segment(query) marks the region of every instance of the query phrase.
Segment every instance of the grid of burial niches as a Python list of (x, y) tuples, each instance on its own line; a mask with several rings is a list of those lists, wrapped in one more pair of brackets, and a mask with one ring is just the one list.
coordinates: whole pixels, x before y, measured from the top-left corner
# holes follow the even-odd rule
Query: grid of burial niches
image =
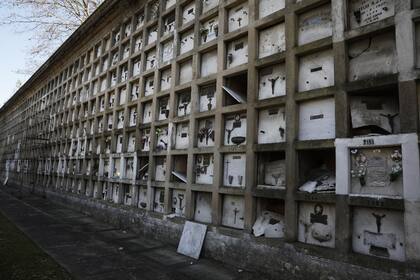
[[(51, 102), (58, 104), (58, 113), (55, 117), (53, 163), (45, 162), (45, 171), (51, 165), (57, 170), (56, 187), (100, 198), (155, 211), (191, 217), (196, 221), (219, 224), (240, 229), (245, 227), (245, 214), (254, 211), (244, 203), (245, 189), (257, 189), (257, 217), (269, 217), (279, 222), (263, 227), (265, 237), (282, 237), (282, 223), (285, 209), (283, 200), (265, 197), (281, 197), (286, 188), (285, 144), (286, 136), (286, 95), (294, 95), (298, 116), (296, 137), (303, 149), (298, 149), (298, 187), (313, 188), (318, 192), (334, 194), (335, 154), (332, 141), (318, 142), (305, 146), (306, 141), (335, 139), (336, 126), (343, 125), (335, 120), (335, 69), (332, 33), (331, 4), (324, 1), (308, 6), (303, 2), (294, 6), (292, 13), (296, 18), (296, 42), (286, 42), (285, 1), (265, 0), (257, 1), (254, 8), (247, 2), (236, 1), (225, 4), (209, 0), (178, 3), (169, 0), (161, 6), (156, 2), (148, 2), (144, 9), (115, 29), (38, 93), (38, 108), (46, 110)], [(392, 6), (382, 15), (369, 20), (359, 14), (361, 1), (350, 1), (347, 53), (339, 60), (348, 61), (347, 80), (350, 84), (366, 78), (395, 74), (395, 38), (391, 21), (394, 10)], [(384, 107), (398, 110), (398, 87), (356, 90), (349, 93), (351, 113), (356, 114)], [(327, 213), (334, 220), (334, 204), (324, 204), (320, 205), (304, 202), (298, 204), (302, 222), (313, 211)], [(221, 201), (221, 221), (213, 220), (213, 188), (219, 187)], [(300, 236), (305, 226), (299, 226), (299, 241), (333, 247), (335, 238), (327, 233), (328, 241), (315, 239), (308, 241)], [(383, 20), (390, 22), (384, 30), (363, 31), (356, 35), (350, 32)], [(246, 180), (246, 159), (256, 159), (254, 181)], [(398, 133), (398, 120), (380, 122), (387, 133)], [(353, 119), (350, 136), (367, 134), (363, 125)], [(324, 181), (323, 188), (305, 183), (316, 179), (319, 174), (332, 179)], [(286, 65), (297, 63), (297, 74), (286, 78)], [(287, 82), (296, 83), (296, 93), (285, 90)], [(253, 157), (246, 154), (250, 143), (257, 144)], [(390, 100), (378, 106), (377, 99)]]

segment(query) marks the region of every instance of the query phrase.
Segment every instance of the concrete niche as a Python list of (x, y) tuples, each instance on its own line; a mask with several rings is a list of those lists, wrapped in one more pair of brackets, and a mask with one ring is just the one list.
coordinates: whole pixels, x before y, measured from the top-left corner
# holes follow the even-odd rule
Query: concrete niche
[(208, 119), (203, 119), (198, 121), (198, 132), (197, 139), (198, 137), (197, 143), (197, 147), (209, 147), (214, 146), (215, 135), (214, 128), (214, 118), (210, 118)]
[(121, 192), (119, 184), (111, 184), (111, 192), (112, 198), (111, 198), (113, 203), (118, 204), (120, 203), (120, 190)]
[(168, 34), (169, 34), (175, 30), (175, 14), (173, 13), (171, 14), (170, 14), (166, 17), (165, 17), (162, 29), (162, 35), (164, 36)]
[(145, 157), (139, 157), (137, 163), (137, 170), (136, 179), (143, 181), (147, 181), (149, 177), (148, 174), (149, 160), (148, 156), (143, 156)]
[(285, 33), (285, 24), (281, 23), (262, 30), (259, 33), (259, 58), (263, 58), (274, 54), (282, 52), (286, 50)]
[(246, 154), (226, 154), (224, 157), (224, 167), (223, 182), (224, 186), (231, 187), (237, 187), (241, 188), (245, 187), (245, 182), (246, 178), (245, 174), (246, 166)]
[(213, 183), (214, 171), (214, 158), (212, 154), (198, 154), (197, 156), (196, 154), (195, 173), (195, 182), (198, 184), (211, 184)]
[(262, 18), (271, 14), (284, 8), (285, 8), (285, 0), (259, 0), (259, 7), (258, 5), (259, 11), (259, 18)]
[(216, 98), (215, 94), (216, 90), (216, 85), (214, 84), (210, 84), (212, 85), (208, 85), (200, 87), (199, 92), (199, 111), (202, 112), (210, 111), (216, 108)]
[(202, 13), (205, 13), (210, 10), (218, 6), (219, 2), (219, 0), (202, 0)]
[(172, 192), (172, 199), (171, 197), (172, 203), (172, 213), (173, 213), (177, 216), (184, 217), (185, 215), (185, 208), (186, 202), (185, 191), (181, 190), (175, 190), (175, 188)]
[(175, 149), (187, 149), (189, 145), (189, 123), (187, 122), (183, 122), (185, 123), (180, 123), (176, 124), (175, 146)]
[(236, 115), (227, 117), (226, 118), (225, 120), (224, 145), (245, 145), (246, 143), (246, 130), (247, 124), (245, 115), (237, 114)]
[(179, 65), (179, 83), (180, 85), (191, 81), (192, 79), (193, 72), (192, 65), (192, 60), (187, 60), (189, 61), (184, 62)]
[(123, 201), (124, 205), (132, 205), (132, 186), (128, 185), (123, 185), (123, 192), (124, 190), (123, 197)]
[(353, 230), (352, 243), (353, 251), (363, 254), (400, 261), (405, 261), (405, 244), (404, 221), (404, 217), (402, 212), (393, 211), (377, 208), (355, 208), (353, 214)]
[(285, 158), (285, 152), (264, 152), (258, 154), (258, 189), (286, 189), (286, 181)]
[(123, 173), (124, 175), (125, 173), (125, 179), (132, 180), (134, 177), (135, 172), (134, 169), (134, 159), (130, 157), (125, 159), (125, 169)]
[(334, 85), (334, 58), (331, 50), (327, 50), (302, 57), (299, 60), (299, 75), (298, 88), (300, 92), (321, 88), (332, 86)]
[(233, 41), (229, 42), (227, 48), (227, 58), (226, 62), (227, 68), (232, 68), (239, 65), (244, 64), (248, 62), (248, 41), (247, 37), (243, 37)]
[(144, 103), (143, 108), (143, 124), (150, 123), (152, 120), (152, 102), (147, 102), (149, 103)]
[(153, 94), (154, 92), (154, 77), (153, 75), (145, 78), (144, 87), (144, 96), (149, 96)]
[(124, 111), (122, 110), (117, 112), (117, 129), (122, 129), (124, 126)]
[(138, 207), (142, 209), (147, 209), (148, 202), (147, 193), (147, 187), (139, 187), (138, 196)]
[(327, 37), (332, 36), (332, 28), (331, 5), (327, 4), (299, 15), (298, 26), (299, 26), (298, 43), (300, 45), (306, 44)]
[(333, 205), (322, 203), (309, 203), (303, 202), (299, 204), (299, 212), (298, 235), (298, 241), (305, 243), (334, 248), (335, 245), (335, 208)]
[(299, 140), (305, 140), (328, 139), (335, 138), (335, 102), (333, 98), (319, 100), (309, 101), (299, 104)]
[(257, 203), (257, 218), (252, 228), (253, 230), (253, 234), (257, 237), (263, 236), (267, 238), (283, 238), (285, 229), (284, 220), (284, 201), (282, 200), (262, 198), (258, 198)]
[(222, 221), (222, 225), (229, 227), (241, 229), (245, 228), (244, 227), (244, 198), (240, 196), (224, 195), (223, 198), (223, 206)]
[(264, 68), (259, 71), (259, 100), (261, 100), (275, 97), (282, 96), (286, 94), (286, 81), (285, 83), (286, 77), (285, 68), (284, 64), (277, 64), (279, 65), (274, 65)]
[(212, 74), (217, 73), (217, 49), (201, 54), (201, 77), (204, 77)]
[(183, 183), (187, 183), (187, 168), (188, 156), (186, 155), (179, 155), (173, 157), (173, 167), (171, 175), (171, 181), (176, 182)]
[(193, 49), (194, 45), (194, 30), (192, 29), (188, 31), (182, 34), (181, 33), (180, 44), (180, 55), (185, 53)]
[(195, 19), (196, 12), (195, 9), (196, 9), (194, 0), (183, 7), (182, 12), (182, 23), (183, 25)]
[(156, 138), (156, 148), (155, 146), (156, 151), (164, 151), (168, 150), (169, 146), (169, 140), (168, 127), (166, 126), (162, 126), (164, 127), (157, 127), (155, 128)]
[(364, 26), (368, 25), (375, 22), (380, 21), (389, 17), (394, 16), (395, 12), (395, 5), (394, 0), (379, 0), (375, 1), (371, 0), (349, 0), (349, 9), (350, 27), (353, 29)]
[(395, 37), (394, 33), (390, 32), (388, 33), (382, 34), (359, 40), (349, 44), (348, 51), (349, 63), (348, 80), (353, 81), (375, 77), (389, 74), (393, 74), (398, 72), (397, 66)]
[(123, 148), (123, 135), (119, 134), (121, 135), (117, 135), (116, 138), (116, 153), (118, 153), (118, 154), (122, 152)]
[(141, 132), (141, 151), (149, 151), (150, 149), (150, 129), (143, 129)]
[(165, 3), (165, 9), (167, 10), (172, 7), (172, 6), (176, 4), (176, 0), (166, 0)]
[(128, 145), (127, 152), (134, 152), (136, 147), (136, 136), (134, 132), (132, 132), (128, 134)]
[(284, 107), (277, 107), (261, 110), (260, 110), (259, 114), (258, 131), (258, 144), (276, 143), (285, 141), (286, 126), (285, 117), (285, 111)]
[(228, 12), (228, 32), (231, 32), (238, 29), (248, 25), (249, 17), (248, 3), (244, 3), (230, 9)]
[(212, 200), (212, 194), (210, 193), (200, 192), (196, 192), (195, 195), (195, 201), (194, 220), (196, 221), (204, 223), (211, 223), (212, 221), (212, 206), (211, 208)]
[(178, 94), (178, 98), (177, 103), (178, 106), (177, 115), (181, 117), (181, 116), (185, 116), (190, 114), (191, 110), (191, 94), (189, 90), (188, 91), (182, 92)]
[(148, 42), (146, 43), (150, 44), (154, 43), (157, 39), (157, 35), (158, 31), (157, 33), (158, 28), (157, 26), (153, 26), (148, 29)]
[(155, 181), (165, 181), (166, 171), (166, 157), (156, 157), (155, 160)]
[(154, 49), (150, 51), (146, 54), (146, 71), (151, 69), (155, 68), (157, 64), (156, 57), (156, 50)]
[(137, 107), (133, 107), (131, 108), (130, 109), (129, 122), (129, 126), (135, 126), (137, 122)]
[(174, 41), (172, 40), (170, 40), (166, 42), (162, 45), (162, 52), (161, 59), (163, 63), (170, 61), (173, 57), (174, 51)]
[(169, 116), (169, 97), (165, 97), (158, 99), (158, 106), (157, 119), (160, 120), (166, 120)]
[(163, 91), (170, 89), (171, 85), (172, 78), (171, 69), (170, 68), (163, 70), (161, 73), (160, 90)]
[(202, 24), (200, 29), (201, 41), (202, 44), (212, 41), (212, 40), (217, 38), (219, 30), (218, 22), (218, 18), (216, 17), (209, 20), (208, 20)]
[(165, 197), (165, 190), (162, 188), (156, 188), (155, 187), (154, 192), (153, 211), (156, 212), (160, 213), (164, 213), (165, 209), (164, 205)]

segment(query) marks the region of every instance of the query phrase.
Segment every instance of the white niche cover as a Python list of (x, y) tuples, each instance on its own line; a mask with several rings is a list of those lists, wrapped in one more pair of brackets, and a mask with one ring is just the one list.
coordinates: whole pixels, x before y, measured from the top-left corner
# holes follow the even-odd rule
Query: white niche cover
[(335, 102), (333, 98), (327, 98), (329, 99), (324, 99), (304, 102), (299, 105), (299, 140), (307, 140), (328, 139), (335, 138)]
[(299, 61), (299, 77), (298, 88), (300, 92), (302, 92), (320, 88), (328, 87), (334, 85), (334, 59), (333, 54), (331, 50), (324, 51), (308, 55), (300, 58)]

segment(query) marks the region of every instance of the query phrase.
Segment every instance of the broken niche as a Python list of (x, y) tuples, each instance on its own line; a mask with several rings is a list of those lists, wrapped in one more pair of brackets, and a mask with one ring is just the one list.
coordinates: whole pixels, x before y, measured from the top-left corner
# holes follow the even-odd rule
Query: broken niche
[(258, 153), (258, 173), (257, 177), (258, 183), (257, 189), (286, 189), (285, 156), (285, 152), (282, 151), (278, 152), (264, 152)]
[(187, 183), (187, 166), (188, 156), (186, 155), (178, 155), (173, 157), (173, 167), (172, 172), (171, 181), (176, 182), (183, 183)]
[(284, 214), (284, 202), (283, 200), (264, 198), (257, 198), (257, 207), (256, 216), (257, 218), (252, 228), (254, 236), (259, 237), (263, 236), (267, 238), (283, 238), (285, 233)]

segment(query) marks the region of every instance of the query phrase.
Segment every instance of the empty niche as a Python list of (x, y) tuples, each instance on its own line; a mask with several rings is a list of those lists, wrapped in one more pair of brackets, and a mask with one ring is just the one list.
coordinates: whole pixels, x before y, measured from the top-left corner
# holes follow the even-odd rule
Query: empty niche
[(214, 159), (213, 154), (197, 154), (195, 158), (195, 183), (198, 184), (213, 184), (214, 170)]
[(157, 181), (165, 181), (166, 173), (166, 157), (164, 156), (160, 157), (156, 157), (155, 160), (155, 169), (154, 180)]
[(403, 162), (401, 146), (395, 146), (393, 147), (356, 148), (349, 149), (351, 163), (350, 167), (351, 179), (351, 194), (371, 195), (377, 197), (378, 195), (389, 196), (394, 196), (403, 197)]
[(284, 142), (286, 137), (286, 126), (285, 111), (284, 107), (273, 107), (275, 108), (270, 108), (259, 111), (258, 136), (258, 143), (261, 144), (273, 143)]
[(159, 121), (164, 120), (166, 120), (169, 116), (169, 97), (163, 97), (158, 99), (157, 118)]
[(240, 229), (244, 229), (244, 198), (240, 196), (227, 195), (223, 195), (222, 224), (224, 226)]
[(348, 56), (349, 66), (348, 77), (349, 81), (354, 81), (368, 78), (372, 78), (389, 74), (393, 74), (398, 72), (396, 58), (396, 51), (395, 36), (393, 32), (389, 32), (383, 34), (377, 35), (350, 43), (348, 47)]
[(217, 49), (211, 51), (203, 53), (201, 56), (201, 77), (204, 77), (212, 74), (217, 73), (217, 58), (218, 60), (217, 53)]
[(285, 36), (285, 24), (281, 23), (259, 31), (259, 58), (267, 57), (268, 56), (285, 51), (286, 47)]
[(123, 190), (123, 204), (126, 205), (132, 205), (132, 189), (133, 187), (129, 185), (125, 184), (122, 186)]
[(181, 117), (184, 116), (189, 115), (191, 111), (191, 90), (186, 90), (188, 91), (184, 91), (177, 94), (177, 115)]
[(349, 0), (349, 9), (350, 27), (353, 29), (364, 26), (368, 25), (375, 22), (380, 21), (389, 17), (394, 16), (395, 12), (395, 5), (394, 0), (372, 1), (368, 2), (364, 0)]
[(219, 2), (219, 0), (202, 0), (202, 13), (205, 13), (214, 8), (218, 6)]
[(170, 14), (164, 18), (164, 21), (162, 27), (162, 35), (164, 36), (168, 34), (169, 34), (175, 30), (175, 15), (176, 14), (172, 13)]
[(218, 18), (216, 17), (211, 19), (206, 21), (207, 22), (202, 23), (200, 30), (201, 42), (203, 44), (211, 41), (217, 38), (219, 31)]
[(197, 147), (209, 147), (214, 146), (215, 135), (214, 128), (214, 118), (208, 118), (206, 119), (202, 119), (198, 121), (198, 128), (197, 143)]
[(244, 114), (236, 114), (234, 115), (225, 117), (224, 132), (224, 145), (245, 145), (246, 143), (246, 132), (247, 124), (246, 115)]
[(298, 21), (299, 28), (298, 43), (300, 45), (306, 44), (327, 37), (332, 36), (332, 25), (331, 8), (331, 4), (327, 4), (317, 8), (301, 14)]
[(352, 223), (353, 227), (352, 243), (353, 251), (363, 254), (400, 261), (405, 261), (405, 243), (404, 220), (403, 212), (394, 211), (377, 208), (354, 208), (353, 213), (353, 219)]
[(300, 92), (321, 88), (332, 86), (334, 85), (334, 58), (331, 50), (327, 50), (302, 57), (299, 60), (299, 78), (298, 87)]
[(150, 128), (146, 128), (140, 131), (141, 135), (141, 140), (140, 147), (141, 151), (149, 151), (150, 149), (150, 140), (151, 142), (150, 135)]
[(195, 12), (196, 14), (195, 7), (195, 1), (192, 1), (183, 7), (182, 12), (182, 23), (183, 25), (195, 19)]
[(334, 205), (322, 203), (318, 203), (301, 202), (299, 205), (298, 236), (298, 241), (304, 243), (327, 247), (335, 247), (335, 209)]
[(223, 105), (228, 106), (238, 104), (243, 104), (247, 102), (248, 81), (247, 72), (229, 77), (224, 78), (225, 84), (223, 87), (224, 96), (223, 94)]
[(162, 188), (154, 188), (154, 193), (153, 210), (154, 212), (163, 213), (164, 213), (165, 209), (164, 202), (165, 204), (165, 190)]
[(230, 42), (229, 41), (227, 47), (227, 51), (226, 64), (227, 68), (231, 68), (244, 64), (248, 62), (248, 39), (247, 37), (243, 37)]
[(199, 111), (201, 112), (210, 111), (216, 108), (216, 98), (215, 94), (216, 90), (216, 86), (215, 84), (211, 84), (209, 85), (205, 85), (200, 87), (199, 90)]
[(263, 236), (267, 238), (283, 238), (285, 233), (284, 214), (284, 201), (282, 200), (263, 198), (257, 198), (257, 218), (252, 228), (254, 236), (259, 237)]
[(154, 77), (152, 74), (151, 76), (145, 77), (144, 80), (144, 96), (149, 96), (153, 94), (154, 92)]
[(369, 94), (361, 95), (352, 95), (350, 98), (350, 105), (351, 115), (352, 131), (353, 135), (357, 136), (364, 135), (381, 135), (396, 134), (400, 133), (399, 99), (397, 87), (393, 86), (386, 89), (369, 92)]
[(164, 151), (168, 150), (169, 143), (168, 128), (167, 126), (163, 126), (161, 127), (157, 127), (155, 128), (156, 140), (156, 148), (155, 146), (156, 151)]
[(194, 220), (199, 222), (206, 223), (211, 223), (212, 221), (212, 205), (211, 207), (212, 201), (212, 195), (211, 193), (199, 192), (195, 192), (195, 203), (194, 216)]
[(278, 64), (263, 68), (263, 69), (259, 70), (259, 100), (280, 96), (286, 95), (286, 77), (285, 68), (284, 64)]
[(259, 7), (258, 5), (259, 11), (259, 18), (262, 18), (271, 14), (275, 12), (285, 8), (285, 0), (259, 0)]
[(224, 159), (224, 165), (223, 182), (224, 186), (229, 187), (238, 187), (245, 188), (245, 181), (246, 155), (244, 154), (225, 154)]
[(230, 9), (229, 8), (228, 15), (228, 32), (231, 32), (240, 28), (244, 27), (248, 25), (249, 18), (248, 3), (243, 3), (241, 4)]
[(193, 72), (192, 69), (192, 60), (188, 60), (180, 64), (179, 65), (179, 83), (180, 85), (191, 81), (192, 79)]
[(335, 193), (336, 187), (335, 167), (336, 165), (335, 153), (333, 149), (326, 149), (324, 150), (314, 150), (300, 151), (298, 155), (299, 165), (298, 173), (299, 183), (298, 191), (310, 193)]
[(180, 123), (176, 124), (175, 144), (175, 149), (187, 149), (189, 145), (189, 123), (187, 122), (182, 122), (184, 123)]
[(175, 188), (172, 192), (171, 203), (172, 203), (171, 212), (175, 214), (176, 216), (183, 217), (185, 216), (185, 208), (186, 202), (185, 191), (181, 190), (176, 190)]
[(324, 99), (304, 102), (299, 105), (299, 140), (306, 140), (329, 139), (335, 138), (335, 102), (333, 98), (327, 98), (329, 99)]
[(143, 108), (143, 124), (150, 123), (152, 120), (152, 102), (146, 102), (148, 103), (144, 103)]
[(145, 209), (147, 209), (148, 202), (147, 193), (147, 187), (145, 186), (140, 186), (138, 192), (138, 208)]
[(159, 0), (153, 0), (155, 1), (151, 1), (148, 6), (148, 20), (154, 20), (158, 19), (159, 15)]
[(176, 182), (183, 183), (187, 183), (187, 164), (188, 156), (186, 155), (179, 155), (173, 157), (173, 165), (171, 177), (171, 181)]
[(155, 68), (157, 64), (156, 57), (156, 51), (157, 50), (153, 49), (152, 50), (146, 53), (146, 71), (151, 69)]
[(180, 55), (181, 55), (193, 49), (194, 45), (194, 30), (192, 29), (181, 34), (180, 39)]
[(135, 174), (134, 165), (134, 158), (130, 157), (126, 158), (125, 159), (125, 163), (124, 178), (130, 180), (132, 180), (133, 179)]
[(172, 78), (171, 69), (172, 68), (168, 68), (164, 70), (162, 70), (161, 75), (160, 86), (160, 90), (163, 91), (170, 89), (171, 85)]
[(170, 61), (173, 57), (174, 51), (174, 43), (173, 39), (162, 44), (162, 50), (161, 59), (163, 63)]
[(258, 182), (258, 189), (286, 189), (286, 181), (285, 158), (285, 152), (263, 152), (258, 154), (258, 172), (257, 176)]
[(148, 176), (149, 158), (148, 156), (143, 156), (138, 158), (137, 167), (136, 179), (143, 181), (147, 181), (149, 176)]

